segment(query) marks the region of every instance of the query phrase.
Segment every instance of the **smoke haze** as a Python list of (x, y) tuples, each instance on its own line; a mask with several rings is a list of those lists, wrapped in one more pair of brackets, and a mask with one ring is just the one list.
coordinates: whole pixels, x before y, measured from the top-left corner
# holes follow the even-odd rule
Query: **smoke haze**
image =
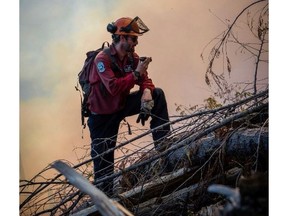
[[(165, 92), (170, 115), (176, 115), (175, 103), (187, 106), (201, 104), (211, 93), (205, 82), (204, 76), (208, 62), (207, 55), (203, 62), (200, 55), (206, 45), (227, 27), (221, 20), (233, 20), (238, 13), (246, 6), (253, 1), (209, 0), (205, 1), (199, 0), (161, 0), (157, 1), (149, 0), (136, 0), (132, 1), (126, 0), (117, 1), (109, 0), (97, 1), (45, 0), (20, 0), (20, 158), (21, 178), (30, 179), (50, 163), (58, 159), (65, 159), (75, 163), (76, 159), (73, 149), (90, 143), (88, 128), (84, 130), (84, 139), (81, 138), (82, 134), (80, 115), (80, 102), (79, 93), (75, 91), (77, 75), (81, 68), (87, 51), (98, 48), (105, 41), (111, 41), (111, 36), (106, 30), (106, 25), (120, 17), (127, 16), (132, 17), (139, 16), (150, 29), (150, 31), (137, 39), (139, 43), (135, 51), (141, 56), (152, 56), (153, 60), (149, 67), (149, 74), (155, 85), (161, 87)], [(236, 77), (251, 81), (251, 59), (235, 64), (232, 73)], [(268, 77), (267, 67), (260, 76)]]

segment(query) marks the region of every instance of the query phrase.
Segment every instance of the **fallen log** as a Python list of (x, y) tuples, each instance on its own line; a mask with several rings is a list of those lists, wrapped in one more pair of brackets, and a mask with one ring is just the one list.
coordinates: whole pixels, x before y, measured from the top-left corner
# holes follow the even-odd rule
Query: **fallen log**
[[(165, 196), (158, 196), (145, 202), (139, 204), (134, 206), (131, 210), (135, 215), (142, 216), (146, 216), (154, 214), (154, 215), (158, 215), (164, 212), (174, 211), (178, 213), (177, 210), (181, 209), (180, 205), (183, 205), (183, 201), (190, 199), (195, 200), (197, 196), (202, 195), (207, 192), (205, 190), (207, 186), (213, 182), (216, 182), (224, 177), (229, 181), (234, 181), (238, 178), (242, 171), (242, 168), (235, 167), (222, 174), (219, 174), (207, 180), (189, 186), (177, 191), (170, 191), (170, 193)], [(200, 191), (199, 188), (203, 188)]]
[(160, 177), (157, 178), (143, 185), (141, 185), (123, 193), (119, 194), (118, 196), (122, 201), (129, 200), (129, 203), (133, 203), (136, 204), (140, 202), (142, 202), (153, 197), (158, 194), (165, 194), (165, 191), (169, 191), (171, 187), (171, 186), (180, 184), (191, 175), (192, 170), (196, 170), (195, 169), (187, 168), (182, 168), (170, 174)]
[(268, 128), (261, 128), (247, 129), (243, 128), (236, 131), (233, 131), (232, 135), (228, 135), (228, 138), (224, 140), (219, 139), (215, 136), (211, 136), (192, 142), (188, 143), (187, 145), (180, 148), (168, 155), (167, 160), (169, 162), (169, 166), (172, 167), (179, 163), (179, 160), (183, 160), (195, 165), (204, 163), (210, 156), (216, 150), (220, 147), (224, 150), (225, 155), (230, 161), (231, 159), (240, 161), (250, 156), (256, 156), (255, 160), (260, 159), (265, 164), (261, 163), (262, 166), (267, 169), (268, 163), (268, 145), (269, 135)]
[[(233, 160), (235, 163), (225, 169), (228, 169), (234, 167), (236, 162), (243, 163), (251, 156), (255, 156), (258, 150), (258, 155), (261, 155), (261, 166), (265, 167), (262, 162), (268, 163), (268, 128), (262, 128), (262, 130), (258, 129), (243, 129), (236, 131), (226, 140), (217, 139), (214, 135), (209, 137), (201, 139), (177, 150), (169, 155), (166, 159), (166, 163), (170, 165), (167, 167), (176, 167), (180, 164), (182, 168), (175, 170), (167, 175), (158, 177), (151, 178), (150, 181), (142, 180), (147, 182), (138, 183), (139, 186), (133, 188), (123, 193), (119, 194), (120, 199), (128, 201), (128, 203), (135, 204), (152, 198), (156, 194), (160, 194), (164, 195), (170, 192), (170, 190), (176, 187), (186, 181), (188, 176), (195, 172), (196, 168), (206, 163), (211, 156), (218, 151), (222, 150), (222, 152), (225, 156), (223, 163), (231, 163)], [(201, 176), (194, 175), (194, 178), (189, 181), (188, 184), (193, 184), (200, 180)], [(144, 175), (145, 173), (149, 173), (149, 169), (138, 169), (139, 174)]]

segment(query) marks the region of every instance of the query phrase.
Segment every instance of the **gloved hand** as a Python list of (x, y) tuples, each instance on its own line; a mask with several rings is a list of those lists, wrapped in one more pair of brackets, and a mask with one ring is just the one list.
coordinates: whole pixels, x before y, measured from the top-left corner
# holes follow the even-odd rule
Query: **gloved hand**
[(154, 106), (154, 100), (151, 100), (147, 101), (142, 101), (141, 105), (140, 112), (136, 121), (138, 123), (139, 123), (141, 119), (141, 123), (144, 127), (145, 124), (145, 121), (147, 121), (151, 113), (151, 111)]

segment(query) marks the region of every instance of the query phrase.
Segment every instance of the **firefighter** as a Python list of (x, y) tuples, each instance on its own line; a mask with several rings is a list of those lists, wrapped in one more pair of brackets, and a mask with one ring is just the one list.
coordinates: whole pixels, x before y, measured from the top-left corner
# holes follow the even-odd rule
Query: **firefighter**
[[(139, 17), (132, 18), (126, 17), (122, 17), (107, 25), (107, 31), (112, 34), (112, 43), (108, 48), (100, 52), (96, 57), (92, 65), (89, 80), (91, 84), (91, 92), (88, 98), (88, 104), (91, 114), (88, 119), (87, 123), (89, 128), (91, 140), (91, 157), (93, 158), (94, 170), (94, 180), (96, 181), (114, 172), (114, 149), (106, 154), (102, 154), (111, 149), (115, 148), (116, 144), (118, 131), (120, 123), (125, 117), (138, 114), (137, 123), (141, 123), (144, 127), (145, 122), (150, 119), (150, 129), (158, 127), (159, 129), (152, 131), (153, 138), (156, 150), (160, 148), (158, 140), (166, 136), (170, 129), (169, 123), (159, 128), (159, 126), (169, 121), (166, 99), (163, 90), (155, 86), (148, 74), (148, 67), (152, 60), (151, 56), (141, 60), (135, 50), (135, 48), (138, 44), (138, 37), (150, 30), (147, 27)], [(108, 195), (111, 195), (113, 191), (113, 181), (110, 180), (97, 186)], [(130, 92), (135, 85), (140, 86), (138, 91)]]

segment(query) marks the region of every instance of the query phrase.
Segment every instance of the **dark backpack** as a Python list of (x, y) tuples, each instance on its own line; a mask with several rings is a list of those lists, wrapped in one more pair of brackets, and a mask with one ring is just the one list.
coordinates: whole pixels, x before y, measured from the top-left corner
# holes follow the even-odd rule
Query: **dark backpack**
[[(91, 88), (89, 80), (90, 70), (93, 62), (97, 54), (101, 51), (110, 46), (108, 42), (106, 40), (99, 49), (92, 51), (87, 52), (86, 54), (86, 58), (84, 62), (84, 64), (81, 70), (78, 74), (78, 82), (76, 86), (75, 85), (76, 90), (80, 92), (81, 108), (81, 120), (83, 128), (87, 127), (86, 126), (85, 121), (85, 117), (89, 117), (90, 113), (91, 114), (87, 103)], [(107, 46), (104, 45), (107, 44)], [(79, 87), (80, 84), (80, 89)]]

